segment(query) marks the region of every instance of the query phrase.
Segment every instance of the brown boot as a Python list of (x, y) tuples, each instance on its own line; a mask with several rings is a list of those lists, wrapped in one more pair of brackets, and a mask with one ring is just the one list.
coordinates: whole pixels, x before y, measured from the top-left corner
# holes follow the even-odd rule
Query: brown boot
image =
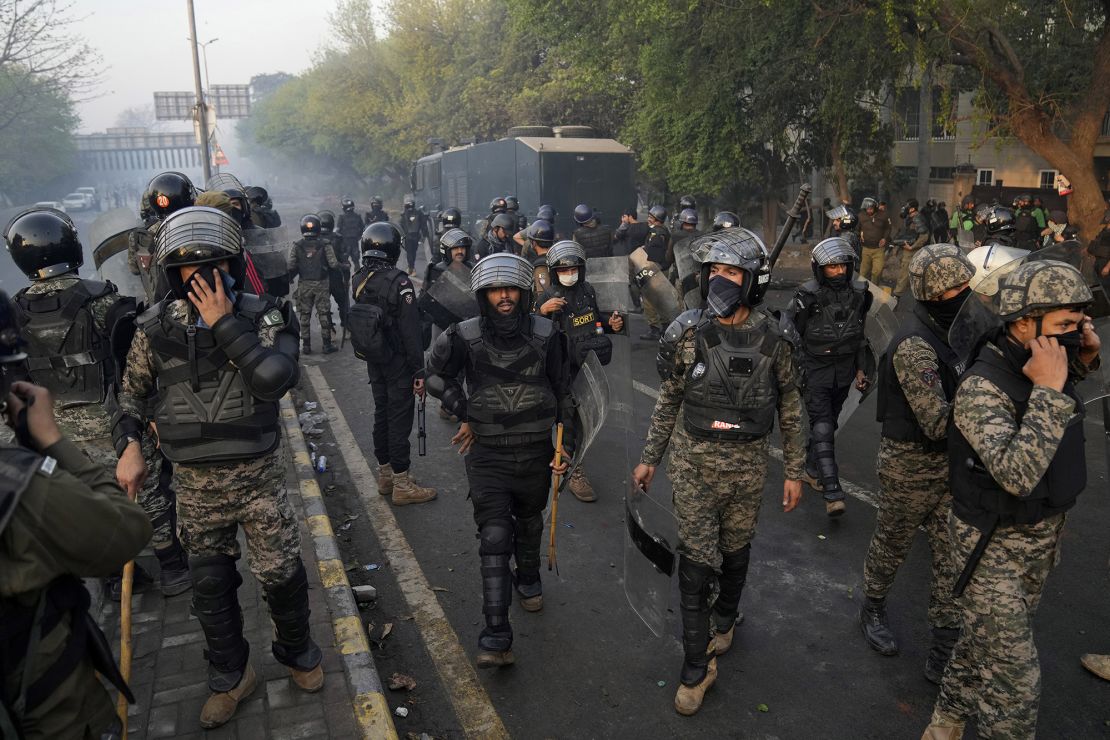
[(714, 629), (713, 635), (707, 653), (714, 654), (718, 656), (725, 654), (731, 647), (734, 635), (735, 623), (725, 632), (720, 632)]
[(838, 500), (830, 501), (825, 501), (826, 508), (826, 512), (829, 517), (837, 517), (843, 514), (847, 508), (843, 499)]
[(324, 683), (324, 675), (321, 664), (308, 671), (303, 671), (290, 667), (290, 672), (293, 682), (303, 691), (310, 693), (314, 693), (320, 690)]
[(499, 651), (491, 651), (482, 649), (479, 653), (476, 660), (476, 664), (478, 668), (506, 667), (511, 665), (515, 662), (515, 658), (511, 650)]
[(569, 482), (569, 487), (572, 493), (579, 501), (586, 502), (593, 502), (597, 500), (596, 493), (580, 467), (574, 469)]
[(393, 473), (392, 490), (393, 490), (392, 503), (396, 506), (424, 503), (437, 498), (437, 493), (434, 489), (419, 486), (412, 481), (409, 471)]
[(1105, 680), (1110, 681), (1110, 655), (1086, 654), (1081, 657), (1081, 663), (1088, 671)]
[(689, 716), (696, 714), (701, 706), (706, 692), (715, 682), (717, 675), (717, 669), (716, 658), (712, 658), (708, 664), (706, 674), (700, 683), (694, 686), (690, 686), (680, 683), (674, 702), (675, 709), (680, 715)]
[(387, 496), (392, 494), (394, 489), (393, 473), (391, 465), (387, 463), (379, 466), (378, 484), (379, 494)]
[(961, 740), (964, 734), (965, 722), (953, 719), (934, 709), (929, 725), (925, 730), (922, 736), (922, 740)]
[(203, 728), (208, 729), (219, 727), (228, 722), (234, 715), (240, 702), (250, 695), (254, 690), (257, 684), (257, 678), (252, 665), (248, 663), (239, 684), (230, 691), (213, 693), (204, 704), (200, 717), (200, 723)]

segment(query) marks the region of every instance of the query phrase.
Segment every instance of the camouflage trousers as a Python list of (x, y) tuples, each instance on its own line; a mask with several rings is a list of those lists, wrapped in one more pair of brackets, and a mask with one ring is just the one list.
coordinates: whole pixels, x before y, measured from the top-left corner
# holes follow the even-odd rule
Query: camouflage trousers
[[(153, 528), (151, 547), (161, 549), (170, 546), (174, 539), (176, 497), (168, 479), (164, 479), (162, 474), (163, 464), (168, 464), (160, 451), (152, 434), (143, 434), (142, 452), (148, 473), (136, 499), (147, 515)], [(114, 476), (118, 459), (110, 437), (75, 442), (90, 459), (109, 468)]]
[(252, 460), (206, 465), (175, 464), (174, 482), (177, 493), (179, 525), (182, 543), (190, 556), (226, 555), (236, 560), (242, 556), (237, 536), (240, 525), (245, 532), (251, 570), (263, 587), (273, 587), (289, 581), (301, 562), (298, 524), (286, 490), (286, 446), (282, 444), (274, 451)]
[[(1032, 631), (1034, 618), (1048, 574), (1059, 559), (1059, 542), (1066, 515), (1058, 515), (1033, 525), (997, 527), (960, 601), (963, 622), (961, 634), (946, 670), (934, 711), (957, 721), (977, 720), (978, 737), (1032, 739), (1035, 735), (1041, 687), (1040, 668)], [(949, 516), (948, 527), (958, 562), (964, 563), (980, 537), (980, 531), (953, 515)]]
[(752, 442), (724, 442), (693, 438), (684, 428), (680, 417), (673, 432), (668, 474), (672, 482), (675, 514), (678, 520), (679, 536), (679, 552), (693, 561), (720, 570), (722, 554), (736, 552), (750, 543), (754, 536), (766, 474), (769, 444), (767, 438)]
[(891, 590), (898, 570), (907, 557), (918, 526), (924, 527), (932, 557), (932, 564), (928, 621), (933, 627), (954, 628), (959, 626), (959, 610), (951, 595), (958, 570), (953, 558), (947, 525), (951, 504), (946, 453), (924, 453), (916, 443), (899, 442), (883, 438), (880, 444), (877, 468), (881, 491), (876, 527), (864, 562), (864, 592), (869, 598), (884, 598)]
[(315, 308), (324, 341), (330, 342), (332, 334), (331, 297), (329, 279), (309, 281), (300, 279), (296, 291), (296, 307), (302, 339), (307, 342), (311, 334), (310, 325), (313, 308)]

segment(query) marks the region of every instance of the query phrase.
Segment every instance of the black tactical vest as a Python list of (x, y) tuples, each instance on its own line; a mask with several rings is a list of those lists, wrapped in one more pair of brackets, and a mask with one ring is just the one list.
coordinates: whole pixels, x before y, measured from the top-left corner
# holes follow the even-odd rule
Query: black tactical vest
[[(147, 335), (155, 361), (159, 397), (154, 414), (163, 453), (171, 462), (199, 464), (222, 462), (254, 458), (273, 451), (280, 441), (278, 403), (259, 400), (253, 396), (240, 374), (217, 345), (211, 330), (181, 323), (169, 317), (166, 310), (169, 304), (159, 302), (138, 318), (137, 324)], [(240, 293), (235, 312), (257, 326), (262, 317), (277, 305), (273, 298)]]
[(33, 383), (46, 387), (66, 407), (103, 403), (113, 371), (109, 337), (97, 328), (89, 303), (113, 292), (111, 284), (83, 280), (58, 293), (34, 295), (22, 290), (15, 298), (22, 333), (28, 342), (27, 365)]
[(328, 266), (325, 251), (328, 241), (323, 236), (310, 239), (301, 239), (296, 243), (298, 275), (302, 281), (317, 281), (327, 279), (327, 272)]
[(481, 332), (481, 318), (472, 318), (458, 324), (458, 334), (468, 346), (466, 373), (468, 393), (467, 412), (469, 425), (482, 444), (493, 446), (516, 446), (548, 440), (557, 415), (558, 403), (547, 375), (548, 343), (555, 334), (554, 324), (545, 318), (530, 314), (530, 328), (515, 349), (499, 349), (486, 339)]
[(686, 368), (683, 404), (684, 425), (687, 432), (699, 438), (750, 441), (764, 437), (772, 430), (780, 391), (774, 373), (775, 352), (782, 337), (774, 323), (764, 314), (756, 327), (739, 331), (722, 330), (703, 315), (695, 328), (695, 355), (693, 364)]
[(538, 305), (555, 296), (563, 297), (568, 303), (556, 316), (555, 321), (559, 329), (567, 336), (572, 360), (575, 366), (581, 366), (585, 361), (590, 351), (594, 351), (602, 365), (610, 363), (612, 352), (612, 340), (605, 335), (603, 319), (598, 312), (595, 292), (592, 286), (581, 281), (570, 288), (557, 284), (552, 285), (538, 301)]
[(807, 297), (805, 302), (808, 313), (805, 325), (805, 334), (802, 339), (806, 351), (814, 357), (838, 357), (855, 355), (865, 340), (864, 328), (868, 290), (862, 282), (853, 281), (847, 289), (837, 291), (818, 284), (816, 280), (810, 280), (801, 286), (801, 290)]
[(338, 216), (336, 226), (344, 241), (351, 241), (360, 239), (364, 227), (362, 220), (356, 213), (344, 212)]
[(412, 238), (418, 238), (421, 224), (421, 214), (415, 210), (404, 210), (399, 219), (402, 230), (407, 237)]
[(891, 341), (879, 364), (877, 411), (877, 420), (882, 423), (882, 436), (897, 441), (918, 443), (928, 452), (942, 452), (947, 448), (945, 439), (931, 440), (920, 427), (913, 410), (906, 398), (896, 375), (893, 364), (893, 356), (900, 343), (912, 337), (919, 337), (926, 341), (938, 357), (939, 375), (944, 395), (949, 401), (953, 398), (960, 369), (956, 367), (958, 359), (949, 347), (936, 333), (935, 325), (918, 303), (913, 312), (904, 322), (899, 332)]
[(585, 251), (587, 258), (594, 257), (604, 257), (611, 256), (612, 233), (608, 226), (600, 225), (596, 227), (580, 227), (573, 232), (574, 241), (581, 245)]
[[(1057, 450), (1044, 475), (1027, 497), (1020, 498), (1003, 489), (992, 477), (970, 444), (950, 419), (948, 431), (949, 464), (954, 513), (962, 520), (982, 530), (988, 530), (996, 522), (1004, 526), (1033, 524), (1070, 509), (1087, 484), (1083, 425), (1084, 409), (1069, 379), (1063, 391), (1075, 400), (1077, 414), (1066, 428)], [(991, 344), (981, 350), (976, 361), (961, 380), (973, 375), (983, 377), (995, 385), (1013, 401), (1016, 409), (1016, 421), (1021, 424), (1034, 385)]]
[(1020, 248), (1031, 249), (1035, 248), (1039, 242), (1039, 234), (1040, 228), (1035, 218), (1030, 211), (1022, 209), (1015, 212), (1014, 217), (1014, 234), (1015, 246)]

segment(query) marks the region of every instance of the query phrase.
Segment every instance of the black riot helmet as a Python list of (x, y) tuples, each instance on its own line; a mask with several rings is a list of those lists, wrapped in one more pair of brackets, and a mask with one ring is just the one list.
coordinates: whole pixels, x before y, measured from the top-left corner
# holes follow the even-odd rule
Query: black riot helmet
[(989, 235), (1011, 234), (1015, 228), (1014, 221), (1015, 217), (1012, 209), (999, 205), (990, 206), (985, 214), (985, 222)]
[(316, 214), (305, 214), (300, 221), (300, 229), (302, 236), (309, 238), (314, 238), (318, 237), (322, 230), (321, 218)]
[(508, 212), (515, 213), (519, 211), (519, 202), (518, 198), (514, 194), (505, 196), (506, 205), (506, 209)]
[(692, 208), (684, 208), (679, 215), (679, 224), (684, 225), (692, 225), (696, 230), (699, 220), (697, 212)]
[(77, 271), (83, 263), (83, 251), (76, 228), (71, 219), (63, 212), (48, 208), (26, 210), (16, 215), (8, 224), (4, 233), (7, 248), (18, 268), (31, 280), (38, 280)]
[(714, 232), (729, 228), (734, 228), (740, 226), (740, 221), (738, 216), (734, 213), (727, 211), (720, 211), (714, 218), (711, 230)]
[(363, 263), (374, 260), (383, 261), (394, 264), (400, 256), (403, 238), (396, 226), (387, 222), (376, 222), (366, 227), (362, 234), (360, 241), (360, 251)]
[(266, 189), (260, 186), (249, 186), (245, 189), (245, 193), (253, 208), (263, 207), (269, 200), (269, 195)]
[(335, 214), (330, 210), (321, 210), (318, 214), (320, 228), (320, 232), (323, 233), (328, 234), (333, 232), (335, 227)]
[(482, 294), (485, 290), (502, 287), (510, 287), (520, 289), (521, 297), (516, 309), (518, 316), (528, 314), (532, 299), (534, 269), (533, 265), (520, 256), (506, 252), (488, 255), (477, 262), (471, 273), (471, 289), (478, 298), (479, 310), (483, 316), (489, 317), (494, 310)]
[(591, 221), (595, 218), (594, 210), (587, 204), (580, 204), (575, 207), (573, 217), (575, 222), (579, 225), (584, 225)]
[(411, 208), (415, 208), (415, 198), (411, 195), (406, 195), (403, 199), (402, 204), (405, 209)]
[(738, 227), (708, 234), (698, 238), (692, 246), (692, 251), (705, 255), (701, 266), (700, 283), (703, 300), (707, 298), (711, 265), (716, 264), (732, 265), (744, 271), (743, 292), (740, 303), (750, 308), (760, 304), (770, 284), (770, 264), (767, 251), (762, 241), (753, 233), (746, 229)]
[(341, 207), (343, 212), (353, 212), (355, 208), (355, 204), (352, 198), (346, 197), (341, 200)]
[(473, 241), (472, 237), (460, 228), (451, 228), (440, 237), (439, 242), (439, 250), (445, 261), (451, 261), (451, 251), (456, 248), (464, 248), (468, 255), (472, 253)]
[(825, 266), (840, 264), (849, 265), (848, 278), (856, 268), (857, 257), (854, 249), (847, 239), (840, 237), (832, 237), (823, 240), (814, 247), (811, 256), (811, 269), (815, 278), (819, 284), (828, 285), (829, 281), (823, 270)]
[(517, 224), (515, 216), (503, 211), (494, 216), (490, 223), (490, 232), (495, 228), (502, 228), (510, 233), (514, 233)]
[(370, 202), (370, 206), (372, 210), (378, 210), (382, 209), (383, 205), (383, 199), (379, 196), (376, 195), (371, 198)]
[(243, 255), (243, 240), (241, 227), (232, 217), (215, 208), (194, 206), (177, 211), (164, 221), (156, 237), (155, 257), (156, 263), (163, 272), (173, 294), (180, 299), (186, 299), (187, 293), (178, 268), (193, 265), (214, 265), (224, 260), (228, 262), (228, 275), (234, 280), (234, 287), (241, 288), (245, 283), (245, 261)]
[(497, 214), (507, 212), (507, 202), (505, 198), (500, 196), (492, 199), (490, 203), (490, 210), (491, 214)]
[(251, 208), (249, 200), (243, 190), (238, 188), (228, 188), (223, 191), (231, 201), (241, 226), (245, 228), (251, 223)]
[(454, 207), (449, 207), (440, 212), (438, 219), (441, 229), (445, 231), (452, 229), (460, 229), (462, 224), (462, 216), (460, 210)]
[(557, 212), (552, 205), (544, 204), (538, 208), (536, 215), (537, 219), (546, 221), (551, 224), (554, 224)]
[(844, 215), (840, 217), (840, 231), (853, 231), (858, 227), (859, 223), (857, 213), (850, 207), (846, 207), (846, 211)]
[(162, 220), (177, 210), (194, 205), (197, 195), (196, 189), (188, 177), (179, 172), (169, 171), (158, 174), (150, 180), (143, 195), (143, 199), (152, 215), (158, 220)]
[(679, 211), (687, 209), (695, 209), (696, 211), (697, 206), (695, 198), (691, 195), (683, 195), (679, 200)]
[(650, 217), (661, 223), (665, 221), (667, 214), (666, 209), (660, 205), (655, 205), (650, 207), (648, 212)]
[(554, 229), (550, 223), (542, 219), (538, 219), (528, 226), (525, 234), (526, 238), (543, 248), (550, 249), (555, 239), (555, 233)]

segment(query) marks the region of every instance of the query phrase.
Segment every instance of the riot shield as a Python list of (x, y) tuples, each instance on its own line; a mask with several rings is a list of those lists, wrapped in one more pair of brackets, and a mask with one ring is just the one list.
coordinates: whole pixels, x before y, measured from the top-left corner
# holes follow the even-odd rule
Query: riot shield
[[(573, 380), (572, 389), (576, 406), (576, 448), (570, 472), (577, 468), (604, 425), (610, 406), (610, 391), (608, 378), (595, 352), (590, 351)], [(563, 480), (569, 481), (570, 477), (569, 473)]]
[[(130, 296), (142, 301), (147, 301), (149, 291), (145, 285), (142, 271), (138, 274), (133, 273), (128, 263), (128, 251), (133, 232), (145, 231), (145, 227), (134, 212), (127, 208), (116, 208), (102, 214), (96, 218), (89, 228), (89, 242), (93, 247), (93, 261), (98, 279), (111, 281), (122, 295)], [(137, 255), (136, 259), (151, 259), (149, 255)]]
[(630, 287), (629, 260), (625, 255), (615, 257), (592, 257), (587, 259), (586, 268), (586, 280), (594, 288), (597, 299), (597, 306), (601, 315), (609, 315), (615, 311), (625, 315), (635, 310), (632, 300)]
[(225, 191), (231, 189), (237, 189), (245, 192), (245, 188), (239, 179), (231, 173), (218, 173), (211, 176), (207, 181), (203, 190), (210, 191)]
[(838, 417), (836, 435), (841, 430), (863, 402), (876, 386), (878, 361), (883, 355), (898, 329), (899, 321), (894, 311), (899, 300), (870, 281), (864, 280), (872, 297), (872, 303), (869, 309), (864, 328), (867, 341), (868, 362), (866, 367), (862, 368), (867, 376), (871, 379), (871, 384), (862, 392), (853, 385)]
[[(282, 295), (288, 290), (287, 275), (287, 256), (297, 238), (292, 227), (285, 225), (274, 228), (250, 228), (243, 231), (244, 247), (249, 254), (255, 269), (267, 285), (267, 291), (275, 295)], [(280, 284), (284, 286), (284, 290), (274, 287)]]
[(975, 268), (975, 273), (970, 282), (970, 286), (974, 291), (991, 297), (997, 293), (1000, 279), (1018, 267), (1029, 253), (1029, 251), (999, 244), (989, 244), (973, 249), (967, 256)]
[(703, 302), (699, 280), (701, 267), (701, 256), (704, 256), (704, 249), (698, 250), (697, 240), (685, 239), (674, 245), (674, 254), (676, 270), (678, 277), (678, 290), (682, 303), (686, 309), (701, 308)]
[(678, 566), (678, 523), (670, 506), (661, 504), (649, 494), (632, 485), (626, 499), (625, 515), (626, 531), (624, 554), (624, 585), (626, 597), (631, 608), (657, 638), (668, 632), (669, 616), (672, 612), (673, 595), (676, 588), (674, 582)]
[(628, 261), (632, 269), (633, 278), (640, 289), (642, 298), (650, 303), (658, 314), (663, 327), (668, 326), (681, 311), (675, 289), (666, 278), (661, 268), (655, 263), (649, 260), (646, 251), (643, 247), (639, 247), (628, 256)]
[(436, 277), (420, 296), (418, 307), (432, 318), (433, 322), (441, 329), (445, 329), (450, 325), (478, 315), (479, 309), (474, 293), (470, 289), (470, 276), (471, 268), (464, 264), (452, 262), (441, 271), (435, 271)]

